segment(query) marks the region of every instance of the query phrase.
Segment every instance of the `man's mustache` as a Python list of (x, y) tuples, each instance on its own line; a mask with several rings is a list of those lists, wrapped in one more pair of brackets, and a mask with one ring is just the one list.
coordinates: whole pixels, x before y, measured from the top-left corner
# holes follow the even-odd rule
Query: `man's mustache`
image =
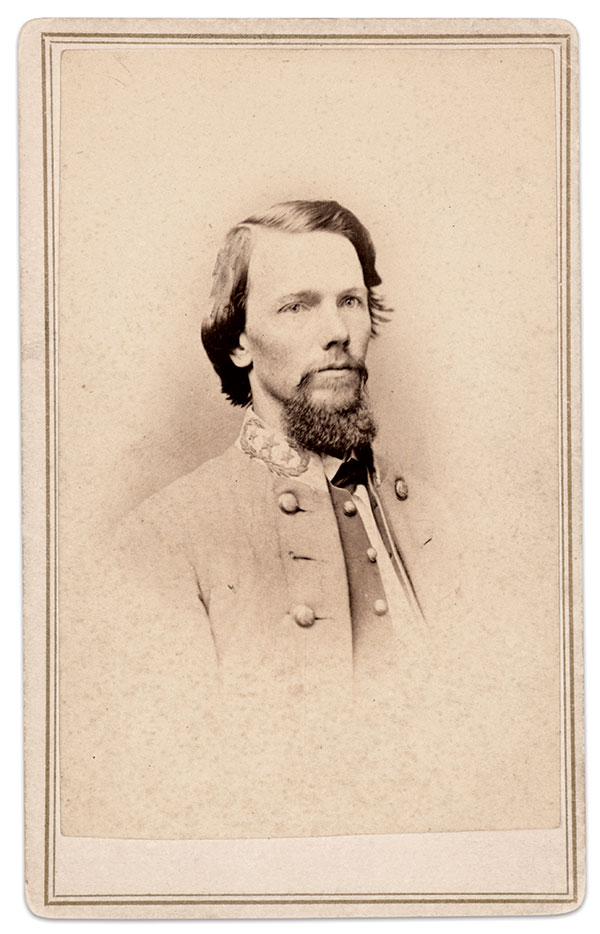
[(315, 373), (321, 372), (331, 369), (349, 369), (356, 370), (359, 374), (363, 385), (368, 381), (368, 371), (366, 365), (361, 361), (354, 358), (348, 358), (341, 361), (333, 361), (321, 367), (315, 368), (305, 373), (298, 384), (298, 389), (302, 389), (308, 384)]

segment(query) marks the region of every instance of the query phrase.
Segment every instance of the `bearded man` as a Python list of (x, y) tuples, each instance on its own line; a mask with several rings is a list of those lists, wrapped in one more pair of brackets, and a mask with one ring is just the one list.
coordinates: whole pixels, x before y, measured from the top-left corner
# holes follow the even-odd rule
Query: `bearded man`
[[(124, 521), (117, 538), (117, 559), (104, 584), (115, 601), (89, 650), (102, 663), (96, 689), (101, 698), (78, 733), (91, 747), (87, 757), (76, 747), (64, 775), (63, 832), (77, 832), (78, 794), (68, 783), (85, 761), (87, 832), (110, 836), (252, 836), (417, 830), (450, 822), (444, 783), (440, 785), (439, 809), (422, 816), (421, 787), (428, 775), (418, 751), (438, 749), (447, 731), (440, 721), (438, 641), (458, 592), (457, 549), (429, 492), (373, 453), (376, 426), (366, 389), (368, 345), (390, 313), (375, 290), (381, 284), (370, 234), (351, 212), (333, 201), (291, 201), (246, 219), (230, 231), (215, 267), (211, 309), (202, 327), (202, 341), (230, 402), (247, 408), (237, 442), (224, 453), (151, 497)], [(91, 681), (79, 709), (95, 694)]]

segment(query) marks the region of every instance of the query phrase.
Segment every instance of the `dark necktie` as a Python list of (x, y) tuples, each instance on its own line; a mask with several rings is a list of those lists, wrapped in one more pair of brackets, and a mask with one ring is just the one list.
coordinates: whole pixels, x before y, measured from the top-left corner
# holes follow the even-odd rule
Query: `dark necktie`
[(366, 464), (353, 456), (347, 460), (342, 462), (331, 481), (332, 485), (341, 488), (347, 489), (351, 494), (354, 493), (358, 485), (363, 485), (367, 488), (368, 478), (368, 469)]

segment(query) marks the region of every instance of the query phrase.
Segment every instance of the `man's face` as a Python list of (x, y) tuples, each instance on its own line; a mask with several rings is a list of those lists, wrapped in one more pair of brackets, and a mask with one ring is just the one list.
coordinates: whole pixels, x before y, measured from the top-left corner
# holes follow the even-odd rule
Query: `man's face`
[(255, 411), (270, 422), (277, 417), (284, 401), (293, 397), (302, 381), (305, 393), (314, 406), (330, 411), (343, 410), (355, 403), (360, 394), (363, 375), (360, 369), (364, 363), (370, 336), (371, 322), (361, 264), (353, 246), (347, 238), (331, 232), (288, 233), (270, 229), (258, 229), (249, 267), (245, 331), (240, 337), (240, 346), (232, 358), (241, 367), (251, 363), (250, 380)]

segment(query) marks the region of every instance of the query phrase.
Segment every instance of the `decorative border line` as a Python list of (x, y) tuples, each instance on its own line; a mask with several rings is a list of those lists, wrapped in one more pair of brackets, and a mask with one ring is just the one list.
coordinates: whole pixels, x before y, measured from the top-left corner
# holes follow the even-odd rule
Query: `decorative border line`
[[(571, 368), (571, 93), (570, 33), (482, 34), (362, 34), (92, 33), (42, 32), (41, 39), (44, 219), (44, 268), (46, 503), (46, 679), (44, 885), (44, 906), (244, 905), (435, 904), (569, 904), (577, 902), (577, 844), (573, 608), (573, 538)], [(558, 303), (560, 490), (562, 545), (566, 518), (567, 550), (562, 552), (561, 573), (564, 589), (561, 613), (563, 624), (563, 690), (565, 794), (566, 872), (568, 891), (564, 893), (478, 893), (314, 893), (187, 895), (55, 895), (57, 770), (57, 692), (58, 672), (56, 624), (57, 620), (57, 433), (55, 265), (55, 155), (53, 78), (51, 56), (52, 39), (71, 44), (91, 39), (107, 44), (124, 39), (140, 40), (147, 45), (170, 43), (177, 46), (191, 40), (196, 45), (216, 41), (219, 46), (236, 39), (236, 47), (262, 39), (267, 46), (282, 40), (300, 40), (306, 45), (376, 42), (379, 46), (387, 42), (395, 47), (416, 40), (431, 45), (442, 40), (457, 40), (458, 47), (470, 43), (482, 46), (488, 41), (510, 45), (517, 39), (537, 43), (552, 39), (559, 50), (559, 123), (557, 129), (559, 156), (558, 189), (558, 236), (565, 230), (564, 249), (559, 250), (559, 271), (566, 265), (565, 299), (560, 290)], [(565, 87), (566, 114), (563, 110), (563, 83)], [(566, 483), (563, 467), (566, 441)], [(570, 869), (573, 879), (572, 893), (570, 883)], [(563, 328), (565, 348), (563, 361)]]
[(203, 40), (208, 39), (229, 40), (233, 39), (246, 40), (260, 39), (267, 41), (286, 39), (314, 40), (318, 43), (324, 40), (337, 40), (352, 39), (361, 41), (368, 40), (410, 40), (414, 39), (436, 41), (443, 39), (457, 39), (468, 40), (475, 39), (490, 40), (503, 39), (510, 42), (516, 39), (538, 40), (543, 39), (570, 39), (569, 33), (532, 33), (472, 34), (468, 33), (412, 34), (408, 33), (370, 34), (333, 33), (329, 34), (283, 33), (279, 34), (201, 33), (115, 33), (45, 32), (41, 34), (42, 42), (45, 38), (69, 38), (84, 39), (91, 38), (109, 41), (126, 38), (146, 40)]

